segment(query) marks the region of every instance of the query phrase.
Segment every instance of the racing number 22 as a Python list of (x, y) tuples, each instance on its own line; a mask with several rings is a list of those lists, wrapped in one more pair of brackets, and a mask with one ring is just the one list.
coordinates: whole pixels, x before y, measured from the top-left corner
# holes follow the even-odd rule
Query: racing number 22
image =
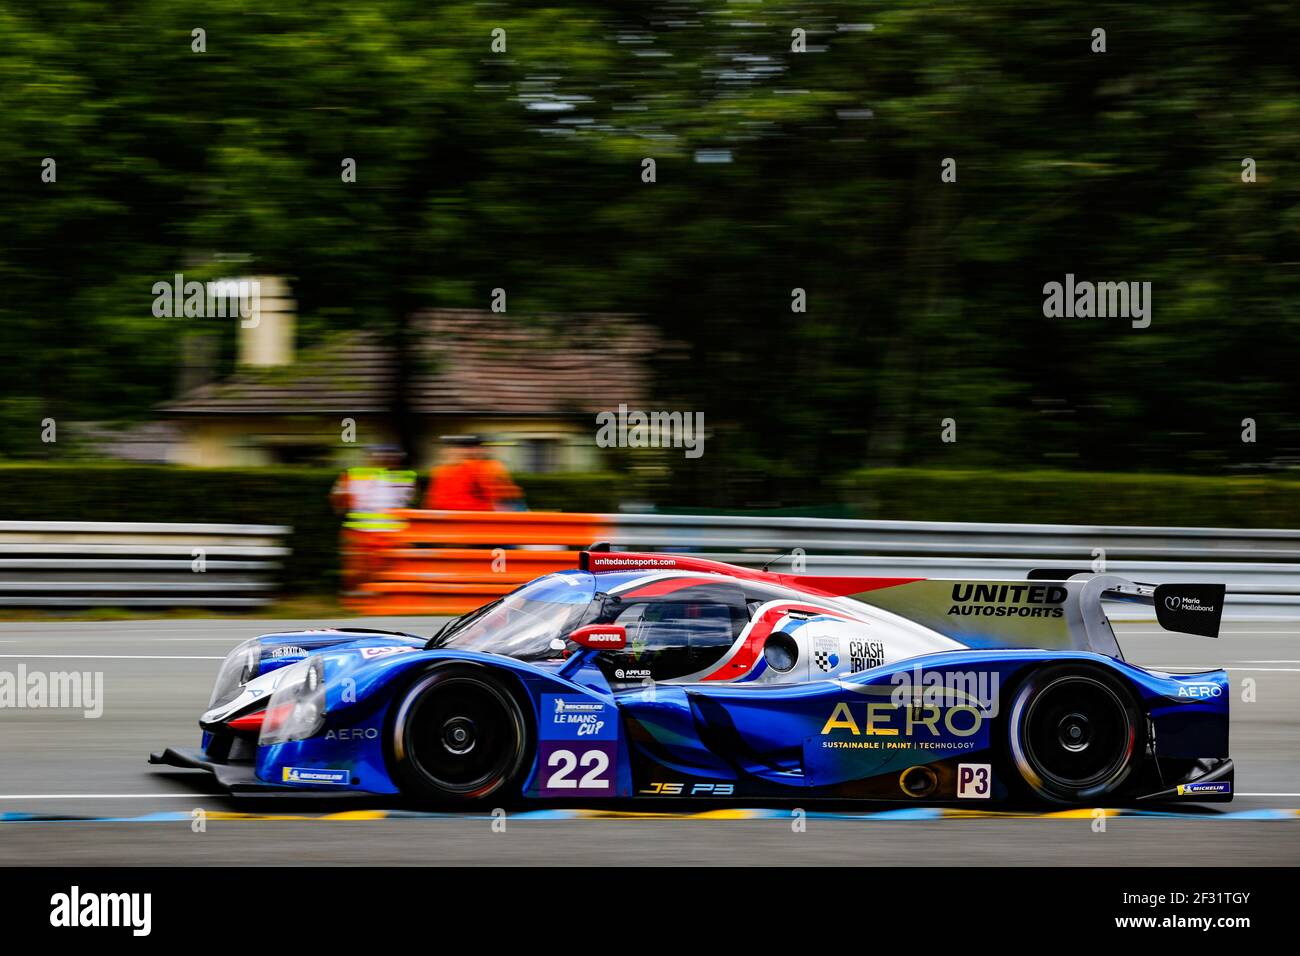
[[(551, 753), (546, 762), (548, 768), (557, 768), (549, 777), (545, 785), (547, 789), (609, 789), (610, 781), (605, 775), (610, 763), (609, 755), (599, 750), (585, 750), (580, 757), (570, 750), (560, 749)], [(575, 779), (571, 774), (580, 767), (589, 769), (580, 777)]]

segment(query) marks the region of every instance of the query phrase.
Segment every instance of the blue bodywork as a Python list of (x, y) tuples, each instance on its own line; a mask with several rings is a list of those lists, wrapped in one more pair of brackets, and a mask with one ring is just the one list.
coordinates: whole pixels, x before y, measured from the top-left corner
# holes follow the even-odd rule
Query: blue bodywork
[[(959, 707), (916, 708), (891, 701), (899, 673), (914, 681), (974, 669), (1011, 688), (1028, 669), (1069, 660), (1111, 670), (1133, 688), (1149, 718), (1156, 767), (1170, 767), (1147, 787), (1153, 795), (1175, 787), (1190, 761), (1218, 763), (1228, 757), (1228, 679), (1222, 669), (1193, 675), (1160, 674), (1094, 653), (979, 650), (936, 653), (838, 679), (783, 686), (736, 684), (665, 684), (614, 691), (592, 661), (597, 651), (585, 650), (562, 662), (527, 663), (496, 655), (444, 649), (425, 650), (422, 638), (325, 631), (263, 636), (262, 674), (294, 662), (298, 657), (273, 657), (276, 647), (292, 646), (318, 656), (324, 663), (327, 715), (322, 731), (308, 739), (256, 748), (255, 776), (267, 786), (397, 795), (386, 749), (392, 710), (416, 675), (449, 662), (482, 666), (515, 682), (529, 703), (536, 742), (522, 790), (524, 798), (711, 797), (846, 797), (898, 799), (897, 777), (907, 767), (924, 763), (939, 774), (939, 794), (950, 793), (953, 776), (960, 763), (998, 763), (1000, 715)], [(1005, 798), (1009, 791), (996, 775), (992, 797)], [(1201, 793), (1200, 800), (1224, 796), (1222, 788)]]

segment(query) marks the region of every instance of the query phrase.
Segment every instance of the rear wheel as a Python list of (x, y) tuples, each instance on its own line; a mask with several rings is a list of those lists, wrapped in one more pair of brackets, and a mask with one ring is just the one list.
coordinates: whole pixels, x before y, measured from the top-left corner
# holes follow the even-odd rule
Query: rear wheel
[(1067, 666), (1046, 668), (1030, 675), (1014, 693), (1008, 719), (1009, 755), (1024, 784), (1037, 796), (1056, 802), (1078, 804), (1116, 793), (1139, 765), (1145, 746), (1146, 724), (1130, 690), (1118, 678), (1097, 668)]
[(501, 680), (485, 669), (477, 667), (441, 667), (419, 677), (406, 693), (397, 710), (392, 729), (392, 753), (398, 780), (404, 792), (435, 801), (464, 802), (481, 799), (510, 787), (524, 763), (529, 729), (518, 701)]

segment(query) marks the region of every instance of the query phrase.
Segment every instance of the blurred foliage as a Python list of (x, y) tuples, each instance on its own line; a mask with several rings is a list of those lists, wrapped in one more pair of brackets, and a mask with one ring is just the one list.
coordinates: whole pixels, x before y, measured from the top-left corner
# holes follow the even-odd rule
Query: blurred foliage
[(525, 499), (530, 509), (577, 512), (609, 513), (617, 511), (620, 505), (630, 497), (628, 479), (621, 475), (605, 473), (556, 473), (536, 474), (522, 473), (511, 476), (524, 491)]
[(1041, 471), (914, 469), (862, 469), (838, 482), (851, 517), (901, 520), (966, 521), (1250, 528), (1300, 528), (1300, 480), (1262, 477), (1223, 477), (1159, 474)]
[[(183, 335), (234, 329), (150, 315), (153, 281), (238, 273), (288, 274), (312, 331), (374, 323), (402, 342), (406, 315), (417, 306), (486, 306), (493, 287), (508, 290), (510, 311), (637, 311), (685, 348), (658, 365), (658, 403), (705, 412), (710, 436), (704, 457), (673, 461), (669, 496), (703, 505), (830, 500), (822, 478), (861, 465), (1207, 471), (1295, 460), (1300, 450), (1294, 343), (1300, 320), (1300, 78), (1286, 37), (1300, 28), (1300, 6), (1276, 0), (1229, 8), (1204, 0), (1162, 7), (1055, 0), (841, 0), (498, 3), (322, 0), (295, 10), (240, 0), (132, 0), (109, 12), (92, 0), (0, 1), (0, 230), (0, 352), (11, 359), (0, 395), (0, 455), (41, 455), (38, 419), (143, 415), (173, 391)], [(1151, 281), (1154, 319), (1145, 331), (1115, 319), (1044, 319), (1042, 286), (1069, 273), (1086, 280)], [(40, 182), (41, 159), (58, 160), (58, 183)], [(958, 182), (940, 183), (942, 158), (957, 159)], [(1092, 28), (1107, 29), (1107, 53), (1090, 52)], [(357, 159), (357, 183), (340, 182), (342, 158)], [(657, 183), (641, 182), (641, 158), (657, 159)], [(1241, 183), (1241, 160), (1258, 161), (1258, 183)], [(1240, 442), (1245, 417), (1258, 421), (1258, 444)], [(958, 442), (939, 441), (942, 419), (956, 419)], [(790, 312), (794, 287), (807, 290), (808, 312)], [(807, 30), (808, 53), (791, 53), (793, 29)], [(206, 29), (207, 53), (190, 52), (193, 28)], [(506, 30), (507, 53), (489, 50), (496, 27)], [(764, 489), (770, 469), (785, 491)]]

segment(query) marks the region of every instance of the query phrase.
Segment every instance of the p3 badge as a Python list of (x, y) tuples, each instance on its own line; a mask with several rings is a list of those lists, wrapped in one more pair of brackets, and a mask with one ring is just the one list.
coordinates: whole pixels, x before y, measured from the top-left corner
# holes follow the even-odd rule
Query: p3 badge
[(959, 764), (957, 770), (957, 798), (962, 799), (986, 799), (992, 796), (992, 766), (987, 764)]

